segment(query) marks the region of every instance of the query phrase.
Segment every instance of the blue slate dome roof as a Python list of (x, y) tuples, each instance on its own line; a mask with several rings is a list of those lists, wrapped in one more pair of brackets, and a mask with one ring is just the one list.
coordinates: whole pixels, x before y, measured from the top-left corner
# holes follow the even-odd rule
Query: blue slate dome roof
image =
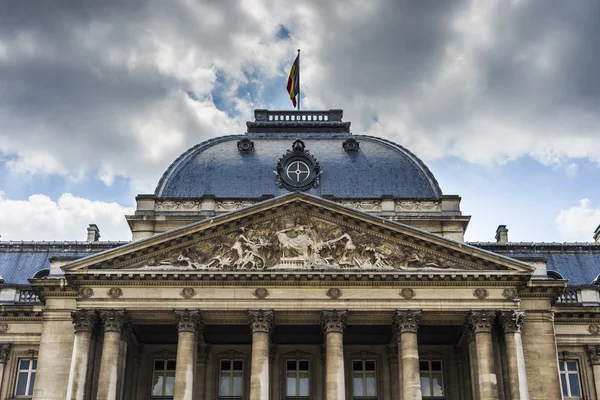
[[(219, 137), (203, 142), (189, 149), (171, 164), (161, 178), (155, 191), (155, 196), (163, 198), (195, 198), (211, 195), (221, 198), (258, 198), (265, 195), (279, 196), (289, 192), (287, 188), (277, 187), (277, 163), (291, 147), (295, 139), (300, 138), (309, 152), (319, 163), (321, 172), (319, 185), (305, 191), (318, 196), (334, 196), (338, 198), (377, 198), (384, 196), (412, 199), (439, 199), (442, 193), (434, 176), (419, 158), (400, 145), (380, 138), (349, 133), (349, 122), (341, 123), (341, 110), (338, 123), (331, 116), (329, 121), (319, 123), (295, 122), (248, 122), (248, 134)], [(342, 144), (349, 138), (355, 138), (359, 143), (359, 151), (345, 151)], [(250, 139), (254, 145), (253, 150), (245, 152), (238, 149), (237, 141), (244, 138)]]

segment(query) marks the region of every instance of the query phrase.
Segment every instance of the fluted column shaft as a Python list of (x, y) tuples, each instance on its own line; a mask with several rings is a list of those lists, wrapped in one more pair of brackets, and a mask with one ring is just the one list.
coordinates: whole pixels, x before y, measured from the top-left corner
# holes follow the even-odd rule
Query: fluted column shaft
[(478, 369), (478, 388), (480, 400), (498, 400), (497, 377), (494, 371), (494, 364), (492, 338), (492, 328), (496, 317), (496, 313), (492, 311), (474, 311), (469, 314), (469, 322), (475, 334), (475, 341)]
[(592, 367), (595, 386), (596, 396), (597, 399), (600, 399), (600, 345), (588, 345), (587, 349), (590, 360)]
[(102, 321), (104, 333), (104, 341), (102, 350), (100, 370), (98, 381), (97, 400), (117, 400), (117, 387), (119, 372), (120, 345), (121, 335), (125, 326), (128, 322), (128, 316), (124, 310), (107, 310), (101, 311), (100, 316)]
[(178, 323), (178, 337), (175, 378), (174, 395), (174, 400), (192, 400), (194, 396), (194, 385), (197, 351), (197, 337), (201, 332), (203, 326), (201, 314), (198, 310), (178, 310), (174, 312)]
[(510, 400), (529, 400), (529, 392), (527, 380), (521, 334), (521, 330), (523, 325), (525, 314), (521, 311), (508, 311), (500, 313), (500, 322), (502, 326), (504, 334), (506, 346), (506, 354), (508, 366), (508, 374), (510, 386)]
[(11, 345), (10, 343), (3, 343), (5, 344), (0, 344), (0, 394), (2, 389), (4, 378), (3, 380), (3, 376), (9, 353), (10, 353)]
[(345, 400), (345, 394), (344, 358), (343, 351), (343, 334), (347, 321), (347, 311), (331, 310), (321, 312), (321, 324), (325, 336), (326, 352), (326, 375), (325, 379), (326, 383), (325, 400)]
[(250, 390), (250, 400), (269, 400), (269, 362), (270, 336), (272, 332), (274, 321), (274, 315), (273, 311), (265, 310), (253, 310), (249, 312), (249, 324), (252, 331), (252, 344), (251, 367)]
[(96, 312), (92, 310), (76, 310), (71, 312), (75, 331), (75, 337), (73, 346), (73, 350), (67, 387), (67, 400), (83, 400), (85, 397), (86, 381), (88, 374), (88, 369), (91, 341), (92, 343), (92, 333), (96, 320)]
[(394, 314), (393, 326), (395, 331), (396, 337), (398, 338), (399, 360), (401, 360), (402, 380), (401, 398), (404, 400), (420, 400), (422, 396), (420, 377), (418, 343), (417, 338), (418, 324), (422, 316), (422, 312), (418, 310), (409, 310), (405, 311), (397, 310)]

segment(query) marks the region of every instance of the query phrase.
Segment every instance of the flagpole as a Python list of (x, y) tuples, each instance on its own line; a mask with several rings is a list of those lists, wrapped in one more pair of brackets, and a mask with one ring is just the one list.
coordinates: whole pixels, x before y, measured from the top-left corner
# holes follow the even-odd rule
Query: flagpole
[(298, 111), (300, 111), (301, 94), (300, 83), (300, 49), (298, 49), (298, 86), (299, 90), (298, 95)]

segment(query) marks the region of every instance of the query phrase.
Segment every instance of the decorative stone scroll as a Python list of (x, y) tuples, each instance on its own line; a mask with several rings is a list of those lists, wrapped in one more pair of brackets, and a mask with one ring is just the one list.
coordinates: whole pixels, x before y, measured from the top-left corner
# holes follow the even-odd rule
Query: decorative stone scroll
[[(279, 215), (263, 221), (232, 229), (227, 232), (196, 243), (187, 247), (166, 253), (143, 262), (137, 268), (148, 270), (213, 270), (224, 271), (247, 270), (304, 270), (308, 269), (359, 270), (450, 270), (465, 269), (464, 265), (447, 256), (396, 242), (379, 234), (369, 232), (361, 228), (334, 223), (328, 220), (310, 216), (303, 210), (285, 215)], [(492, 267), (473, 264), (469, 269), (488, 269)]]
[(271, 333), (273, 328), (274, 322), (274, 315), (273, 311), (269, 310), (251, 310), (248, 312), (249, 320), (249, 324), (251, 329), (253, 333), (258, 332)]
[(525, 315), (524, 311), (516, 310), (511, 311), (504, 311), (500, 313), (499, 317), (500, 323), (503, 329), (504, 333), (516, 333), (521, 332), (524, 323)]
[(129, 315), (123, 310), (116, 310), (104, 310), (100, 311), (100, 316), (103, 326), (104, 332), (117, 332), (121, 334), (124, 332), (126, 326), (130, 321)]
[(588, 345), (587, 347), (587, 351), (590, 361), (591, 365), (600, 365), (600, 345)]
[(71, 315), (74, 326), (75, 332), (92, 332), (96, 324), (97, 318), (97, 313), (93, 310), (89, 310), (82, 309), (78, 310), (71, 311)]
[(392, 325), (393, 330), (396, 337), (400, 338), (401, 334), (408, 332), (417, 333), (418, 329), (418, 325), (422, 317), (422, 310), (396, 310), (394, 313)]
[(494, 324), (496, 317), (496, 313), (493, 311), (471, 311), (468, 317), (468, 321), (475, 334), (480, 333), (491, 333), (493, 324)]
[(335, 332), (339, 333), (343, 333), (347, 323), (348, 312), (344, 310), (325, 310), (321, 312), (321, 318), (320, 318), (322, 329), (325, 334)]
[(174, 310), (174, 314), (177, 321), (177, 326), (178, 332), (191, 332), (197, 334), (201, 333), (204, 326), (201, 314), (199, 310), (193, 310), (185, 309), (183, 310)]
[(0, 344), (0, 364), (6, 364), (10, 353), (11, 348), (11, 344), (9, 343), (2, 343), (4, 344)]

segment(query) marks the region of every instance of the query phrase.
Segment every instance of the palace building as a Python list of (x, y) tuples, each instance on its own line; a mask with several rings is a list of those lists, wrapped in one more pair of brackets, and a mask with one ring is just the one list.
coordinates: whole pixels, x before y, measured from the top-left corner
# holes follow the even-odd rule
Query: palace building
[(130, 242), (101, 242), (98, 226), (89, 225), (87, 242), (0, 242), (0, 400), (28, 398), (39, 400), (149, 400), (154, 399), (269, 400), (436, 400), (600, 399), (600, 229), (593, 243), (510, 243), (506, 226), (498, 226), (495, 242), (466, 243), (463, 236), (471, 218), (461, 213), (459, 196), (444, 194), (431, 171), (418, 157), (400, 145), (377, 137), (352, 134), (340, 111), (257, 111), (245, 134), (219, 137), (196, 145), (177, 158), (162, 176), (153, 194), (139, 194), (135, 214), (125, 216), (133, 234)]

